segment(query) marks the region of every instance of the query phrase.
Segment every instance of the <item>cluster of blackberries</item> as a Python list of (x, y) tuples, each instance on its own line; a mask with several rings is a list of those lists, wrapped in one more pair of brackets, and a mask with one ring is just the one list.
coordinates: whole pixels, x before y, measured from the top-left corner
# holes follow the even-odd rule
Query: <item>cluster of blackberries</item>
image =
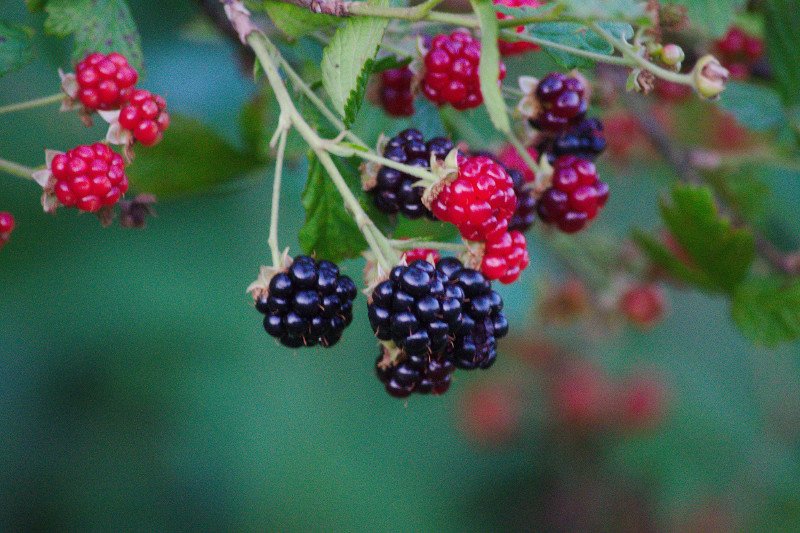
[(329, 348), (339, 341), (344, 330), (352, 321), (352, 305), (357, 293), (356, 284), (348, 277), (340, 274), (339, 268), (332, 262), (323, 260), (318, 261), (308, 256), (297, 256), (285, 272), (280, 272), (271, 278), (268, 289), (256, 296), (256, 309), (264, 315), (264, 329), (272, 336), (278, 338), (283, 345), (293, 348), (319, 345)]
[[(413, 186), (418, 179), (395, 169), (382, 166), (377, 173), (374, 187), (369, 190), (378, 209), (386, 214), (402, 214), (413, 219), (425, 216), (433, 218), (432, 213), (422, 204), (423, 187)], [(422, 133), (415, 129), (406, 129), (388, 141), (383, 153), (385, 158), (401, 163), (430, 170), (431, 153), (438, 158), (444, 158), (454, 147), (453, 142), (445, 138), (437, 137), (425, 142)]]
[(442, 393), (449, 385), (449, 375), (454, 367), (469, 369), (490, 367), (496, 357), (496, 340), (507, 333), (507, 322), (502, 312), (502, 298), (491, 289), (491, 283), (478, 271), (465, 267), (457, 258), (442, 258), (436, 265), (420, 260), (393, 268), (388, 279), (377, 285), (373, 291), (369, 308), (370, 325), (379, 339), (399, 349), (399, 355), (393, 362), (384, 357), (378, 359), (377, 371), (388, 392), (394, 396), (405, 397), (414, 392), (429, 393)]
[(546, 153), (551, 163), (560, 156), (567, 155), (572, 155), (583, 159), (592, 160), (596, 159), (606, 148), (606, 141), (602, 121), (596, 118), (585, 118), (570, 129), (555, 136), (545, 135), (537, 147), (539, 153)]

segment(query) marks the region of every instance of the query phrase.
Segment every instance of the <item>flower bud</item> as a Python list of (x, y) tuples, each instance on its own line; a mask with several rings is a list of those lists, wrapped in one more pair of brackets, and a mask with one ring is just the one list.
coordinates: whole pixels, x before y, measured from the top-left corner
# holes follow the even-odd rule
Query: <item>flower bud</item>
[(706, 55), (699, 59), (692, 72), (692, 76), (696, 91), (703, 97), (709, 99), (717, 98), (721, 92), (725, 89), (725, 85), (730, 75), (729, 71), (712, 55)]
[(673, 67), (679, 67), (685, 58), (685, 54), (681, 47), (675, 44), (666, 44), (661, 51), (661, 58), (664, 64)]

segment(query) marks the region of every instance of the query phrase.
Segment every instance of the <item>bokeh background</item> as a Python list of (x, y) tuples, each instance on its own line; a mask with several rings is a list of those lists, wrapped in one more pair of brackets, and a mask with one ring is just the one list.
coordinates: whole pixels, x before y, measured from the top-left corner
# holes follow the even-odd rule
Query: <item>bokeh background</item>
[[(297, 352), (281, 348), (265, 334), (244, 290), (268, 258), (267, 237), (271, 170), (259, 166), (243, 179), (205, 194), (164, 199), (145, 231), (101, 227), (94, 218), (63, 210), (53, 217), (42, 214), (36, 185), (4, 175), (0, 184), (0, 208), (15, 212), (18, 228), (0, 256), (0, 519), (1, 529), (457, 531), (541, 530), (562, 531), (797, 531), (800, 527), (800, 353), (796, 344), (773, 350), (753, 348), (732, 326), (726, 300), (669, 288), (669, 315), (653, 330), (546, 324), (532, 310), (543, 296), (543, 280), (563, 280), (565, 267), (536, 236), (531, 243), (532, 266), (514, 290), (501, 289), (516, 338), (503, 345), (496, 365), (489, 372), (459, 373), (448, 395), (397, 401), (387, 396), (372, 372), (376, 353), (361, 297), (353, 326), (335, 349)], [(244, 148), (237, 119), (240, 107), (256, 90), (231, 43), (198, 31), (196, 6), (189, 1), (135, 0), (130, 4), (142, 35), (147, 66), (146, 87), (167, 97), (171, 111), (203, 120), (234, 147)], [(565, 425), (552, 394), (555, 358), (568, 359), (582, 377), (566, 388), (591, 407), (598, 392), (646, 373), (657, 391), (651, 424)], [(658, 194), (672, 178), (667, 168), (651, 161), (600, 167), (613, 190), (609, 206), (591, 232), (621, 239), (633, 227), (656, 228)], [(34, 166), (42, 163), (44, 147), (62, 149), (103, 136), (99, 126), (89, 131), (74, 117), (49, 108), (0, 118), (0, 156)], [(58, 91), (57, 67), (69, 68), (68, 46), (39, 32), (36, 62), (0, 80), (0, 105)], [(304, 216), (300, 204), (305, 166), (297, 160), (286, 177), (280, 241), (297, 250), (296, 234)], [(785, 243), (800, 227), (795, 200), (800, 192), (800, 173), (787, 171), (769, 176), (778, 192), (772, 206), (789, 231)], [(42, 17), (28, 14), (22, 2), (2, 2), (0, 17), (41, 27)], [(399, 131), (370, 106), (358, 125), (370, 140), (382, 129)], [(544, 58), (513, 68), (542, 72), (551, 67)], [(343, 267), (356, 280), (364, 263), (353, 259)], [(431, 120), (426, 133), (437, 133), (437, 121)]]

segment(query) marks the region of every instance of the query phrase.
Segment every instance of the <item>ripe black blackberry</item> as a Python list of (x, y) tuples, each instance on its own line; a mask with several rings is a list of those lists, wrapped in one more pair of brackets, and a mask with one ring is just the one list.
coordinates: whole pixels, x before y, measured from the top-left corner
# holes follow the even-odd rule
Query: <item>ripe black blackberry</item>
[[(424, 216), (433, 219), (433, 214), (422, 204), (423, 187), (412, 186), (419, 179), (394, 169), (383, 166), (377, 173), (375, 186), (369, 191), (378, 209), (387, 214), (401, 213), (409, 218), (416, 219)], [(382, 156), (400, 163), (430, 169), (430, 157), (432, 152), (438, 158), (443, 158), (455, 147), (450, 140), (438, 137), (425, 142), (422, 133), (415, 129), (407, 129), (402, 131), (388, 142)]]
[(539, 144), (538, 149), (540, 153), (546, 153), (551, 163), (558, 157), (564, 155), (573, 155), (582, 159), (594, 160), (606, 149), (606, 141), (602, 121), (595, 118), (590, 118), (583, 120), (570, 130), (555, 137), (547, 138)]
[(264, 329), (272, 336), (278, 338), (283, 345), (293, 348), (318, 345), (329, 348), (339, 341), (344, 330), (352, 321), (352, 305), (357, 293), (356, 284), (348, 277), (340, 274), (339, 268), (332, 262), (323, 260), (317, 261), (305, 255), (296, 257), (286, 271), (276, 274), (270, 281), (268, 290), (256, 297), (256, 309), (264, 315)]
[(451, 375), (455, 369), (453, 363), (443, 356), (417, 356), (409, 357), (395, 364), (386, 361), (382, 353), (376, 360), (376, 374), (390, 395), (397, 398), (406, 398), (412, 393), (437, 395), (445, 393), (449, 389), (451, 382)]
[(502, 312), (503, 302), (499, 294), (491, 289), (491, 283), (478, 271), (468, 268), (464, 268), (460, 261), (453, 258), (446, 258), (441, 260), (436, 267), (448, 276), (452, 296), (458, 298), (462, 303), (462, 317), (459, 328), (453, 341), (446, 354), (456, 367), (468, 370), (478, 368), (487, 369), (494, 363), (497, 355), (497, 339), (504, 337), (508, 331), (508, 321)]
[(442, 352), (447, 346), (462, 318), (461, 301), (452, 295), (447, 278), (439, 269), (426, 261), (417, 260), (406, 266), (397, 266), (393, 268), (388, 279), (377, 285), (373, 291), (368, 309), (368, 315), (371, 326), (378, 339), (385, 341), (393, 341), (407, 356), (425, 356)]
[(536, 218), (536, 201), (528, 187), (529, 183), (525, 178), (525, 175), (519, 170), (507, 168), (507, 172), (513, 181), (515, 194), (517, 199), (517, 203), (515, 211), (509, 221), (508, 227), (508, 231), (516, 231), (524, 232), (532, 226)]

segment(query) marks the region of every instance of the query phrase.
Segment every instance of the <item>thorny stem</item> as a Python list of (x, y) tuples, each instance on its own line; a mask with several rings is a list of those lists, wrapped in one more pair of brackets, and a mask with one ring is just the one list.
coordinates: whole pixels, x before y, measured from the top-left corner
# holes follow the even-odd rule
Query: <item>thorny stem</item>
[(283, 127), (282, 120), (279, 126), (281, 129), (279, 134), (272, 194), (271, 213), (269, 235), (268, 242), (272, 257), (272, 263), (274, 267), (279, 267), (281, 255), (278, 243), (278, 226), (280, 206), (281, 183), (285, 151), (288, 133), (288, 127)]
[(0, 159), (0, 170), (8, 174), (27, 179), (32, 180), (32, 174), (36, 171), (34, 169), (11, 161)]
[(323, 145), (329, 152), (342, 157), (358, 157), (365, 160), (372, 161), (415, 177), (430, 183), (438, 181), (437, 176), (431, 172), (423, 168), (400, 163), (390, 159), (375, 154), (369, 151), (361, 150), (348, 146), (329, 141), (323, 141)]
[(272, 42), (262, 32), (251, 30), (246, 37), (247, 44), (252, 48), (263, 68), (282, 111), (291, 123), (313, 151), (339, 192), (347, 208), (353, 215), (357, 225), (381, 265), (388, 271), (398, 260), (397, 254), (386, 237), (380, 232), (365, 212), (345, 181), (326, 148), (331, 143), (323, 140), (308, 124), (295, 107), (278, 70), (281, 55)]
[(0, 106), (0, 115), (20, 111), (37, 108), (62, 102), (65, 97), (64, 92), (31, 100), (3, 106)]

